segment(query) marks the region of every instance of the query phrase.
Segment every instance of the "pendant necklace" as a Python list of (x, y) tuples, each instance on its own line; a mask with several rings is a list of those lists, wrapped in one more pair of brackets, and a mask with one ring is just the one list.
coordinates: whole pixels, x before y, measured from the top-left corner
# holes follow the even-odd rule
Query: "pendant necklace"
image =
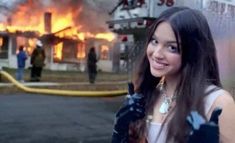
[(159, 111), (161, 114), (165, 114), (169, 112), (168, 111), (171, 109), (171, 105), (174, 100), (175, 100), (175, 96), (171, 97), (167, 97), (166, 94), (162, 94), (163, 98), (163, 100), (161, 106), (160, 105)]
[(158, 88), (160, 92), (160, 96), (164, 97), (163, 98), (163, 100), (160, 106), (159, 111), (161, 114), (167, 114), (171, 107), (172, 102), (176, 99), (176, 96), (174, 95), (171, 97), (166, 95), (166, 91), (164, 85), (165, 87), (164, 83), (165, 81), (165, 77), (162, 77), (162, 78), (157, 86), (157, 88)]

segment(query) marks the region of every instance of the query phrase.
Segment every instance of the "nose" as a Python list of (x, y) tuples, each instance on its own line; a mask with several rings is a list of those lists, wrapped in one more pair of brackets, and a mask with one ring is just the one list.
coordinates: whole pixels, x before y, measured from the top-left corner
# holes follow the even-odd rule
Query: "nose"
[(164, 57), (163, 46), (161, 46), (160, 44), (158, 45), (154, 48), (153, 55), (153, 57), (156, 59), (163, 59)]

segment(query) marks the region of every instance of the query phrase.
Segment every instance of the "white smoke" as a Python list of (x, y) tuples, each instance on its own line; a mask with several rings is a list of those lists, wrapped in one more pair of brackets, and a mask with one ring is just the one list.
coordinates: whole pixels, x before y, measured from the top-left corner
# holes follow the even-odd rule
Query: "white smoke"
[(1, 0), (0, 2), (0, 6), (4, 6), (10, 9), (12, 8), (17, 4), (23, 1), (21, 0)]
[[(82, 22), (84, 26), (85, 25), (89, 25), (89, 29), (90, 30), (93, 32), (99, 32), (106, 31), (108, 30), (107, 26), (106, 21), (110, 20), (111, 17), (110, 16), (108, 13), (112, 10), (116, 3), (116, 0), (88, 0), (84, 1), (84, 9), (87, 9), (83, 11), (82, 12), (78, 20), (78, 22)], [(88, 28), (88, 27), (83, 27), (86, 29)]]
[(16, 2), (15, 1), (17, 0), (13, 0), (10, 2), (7, 0), (1, 0), (0, 3), (0, 22), (4, 22), (6, 20), (8, 12), (10, 11), (11, 7), (13, 7), (14, 6)]
[(95, 9), (101, 10), (105, 12), (107, 12), (111, 11), (116, 4), (117, 4), (118, 0), (86, 0), (85, 2), (89, 5), (93, 7)]

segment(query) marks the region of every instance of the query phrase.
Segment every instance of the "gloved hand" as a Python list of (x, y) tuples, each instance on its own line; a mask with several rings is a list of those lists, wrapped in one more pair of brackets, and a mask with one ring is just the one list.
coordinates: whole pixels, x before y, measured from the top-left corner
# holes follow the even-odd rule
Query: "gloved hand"
[(194, 111), (191, 112), (187, 117), (187, 121), (192, 128), (187, 143), (219, 143), (219, 131), (218, 118), (222, 111), (222, 109), (220, 108), (216, 108), (212, 113), (212, 114), (210, 119), (208, 123), (198, 112)]
[(123, 106), (120, 109), (117, 113), (116, 115), (115, 122), (114, 126), (112, 139), (112, 143), (126, 143), (128, 142), (128, 138), (129, 124), (142, 118), (145, 116), (145, 112), (143, 100), (143, 96), (142, 94), (134, 93), (134, 88), (132, 83), (129, 83), (128, 86), (128, 90), (129, 94), (128, 94)]

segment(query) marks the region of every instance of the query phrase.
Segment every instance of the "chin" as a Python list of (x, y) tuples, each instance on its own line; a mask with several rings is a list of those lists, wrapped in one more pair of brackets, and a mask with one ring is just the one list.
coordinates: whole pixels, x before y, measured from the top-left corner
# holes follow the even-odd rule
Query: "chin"
[(160, 77), (165, 76), (165, 72), (161, 72), (156, 70), (150, 69), (151, 74), (155, 77)]

